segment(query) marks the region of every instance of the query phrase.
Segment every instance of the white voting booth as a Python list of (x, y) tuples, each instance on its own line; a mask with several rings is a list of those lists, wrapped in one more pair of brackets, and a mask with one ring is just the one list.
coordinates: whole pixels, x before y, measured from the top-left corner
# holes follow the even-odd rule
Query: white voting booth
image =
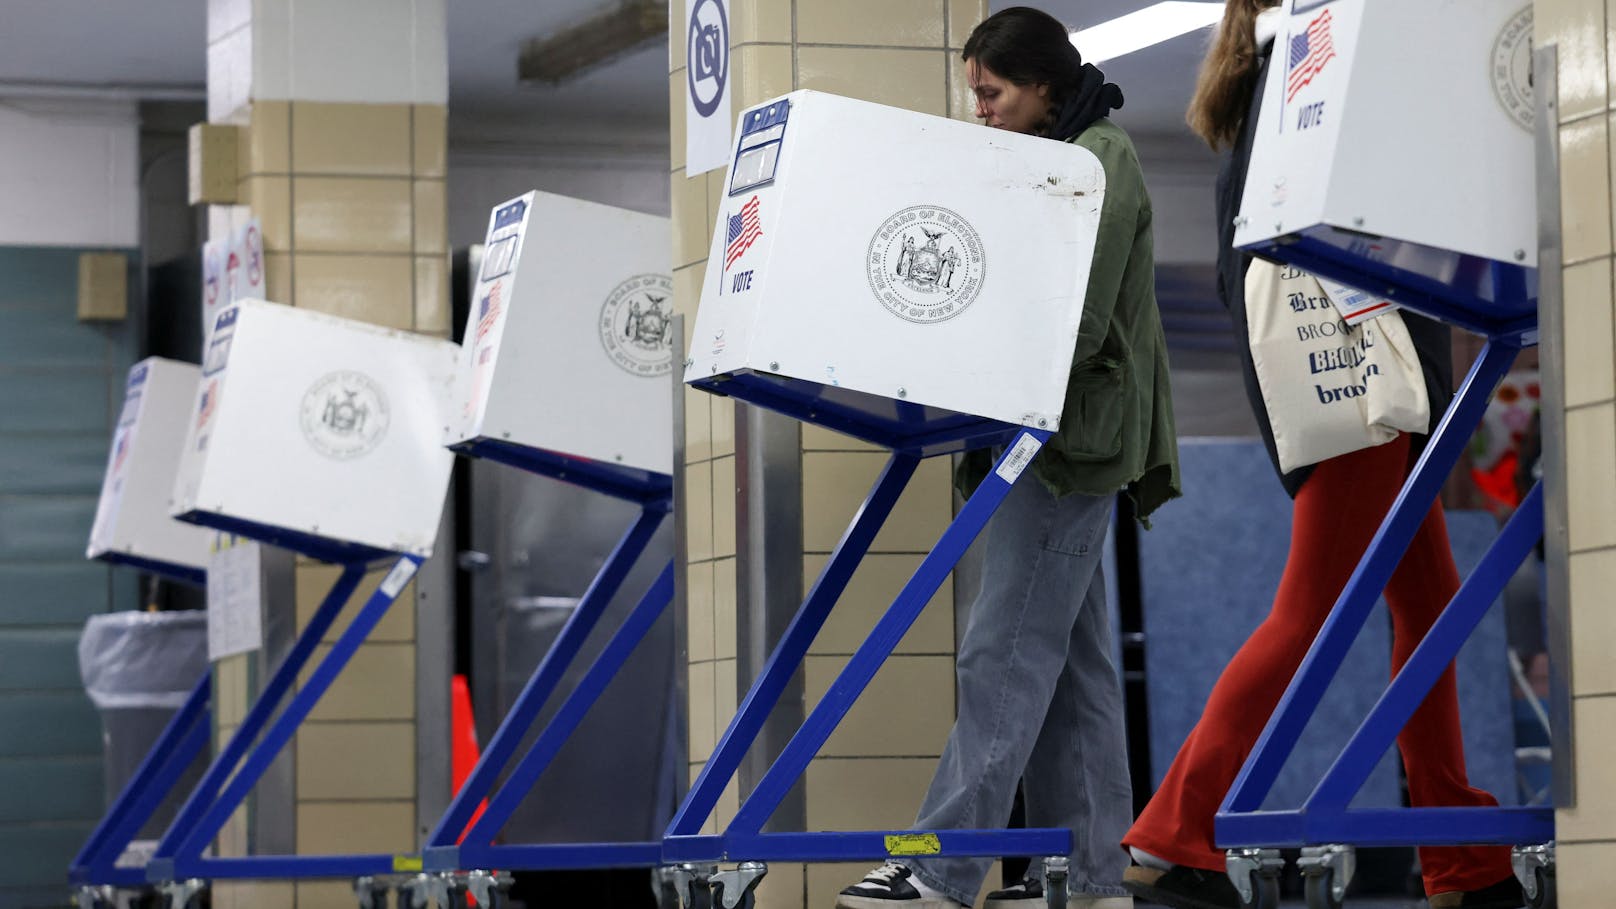
[(174, 490), (175, 516), (313, 554), (327, 548), (333, 560), (342, 561), (342, 547), (423, 556), (432, 552), (453, 457), (440, 446), (459, 350), (452, 343), (263, 301), (245, 300), (220, 313), (211, 333)]
[(1105, 176), (1098, 159), (1081, 147), (811, 91), (797, 91), (744, 114), (710, 252), (685, 377), (689, 383), (745, 373), (768, 374), (1022, 425), (1052, 429), (1058, 426), (1105, 188)]
[(493, 842), (561, 748), (673, 599), (672, 565), (660, 551), (654, 559), (666, 565), (580, 676), (528, 751), (517, 758), (517, 749), (579, 656), (581, 647), (672, 508), (674, 315), (671, 279), (667, 272), (671, 233), (667, 219), (536, 191), (494, 206), (465, 329), (460, 381), (442, 443), (457, 452), (502, 463), (640, 505), (640, 514), (604, 562), (508, 711), (472, 773), (429, 836), (422, 855), (425, 869), (453, 876), (458, 869), (595, 867), (598, 862), (640, 864), (655, 844), (596, 844), (586, 853), (571, 845)]
[(1493, 286), (1507, 278), (1477, 264), (1490, 262), (1535, 269), (1537, 256), (1531, 81), (1532, 9), (1513, 0), (1477, 0), (1459, 7), (1431, 0), (1379, 4), (1364, 0), (1294, 0), (1277, 39), (1265, 89), (1235, 236), (1236, 245), (1260, 251), (1277, 243), (1302, 244), (1302, 253), (1361, 260), (1370, 274), (1362, 283), (1385, 284), (1388, 276), (1404, 273), (1431, 283), (1486, 300), (1508, 299), (1513, 288)]
[(457, 402), (445, 433), (444, 444), (479, 454), (492, 443), (665, 474), (671, 474), (671, 396), (666, 380), (671, 368), (673, 316), (672, 282), (667, 270), (670, 235), (668, 219), (547, 193), (531, 192), (493, 208), (462, 350)]
[(86, 554), (88, 558), (127, 564), (192, 581), (200, 581), (206, 570), (211, 534), (200, 528), (176, 521), (169, 514), (170, 497), (198, 385), (199, 369), (191, 364), (153, 357), (134, 364), (129, 373)]
[[(1043, 857), (1049, 905), (1065, 905), (1070, 829), (765, 833), (762, 829), (1018, 479), (1059, 422), (1079, 331), (1107, 180), (1099, 159), (1082, 147), (810, 91), (797, 91), (742, 113), (710, 251), (684, 381), (890, 448), (891, 457), (757, 678), (674, 818), (662, 848), (666, 861), (743, 863), (700, 884), (731, 901), (756, 883), (764, 861), (855, 861), (914, 855)], [(999, 444), (1004, 452), (820, 700), (717, 837), (703, 834), (723, 794), (922, 458)]]

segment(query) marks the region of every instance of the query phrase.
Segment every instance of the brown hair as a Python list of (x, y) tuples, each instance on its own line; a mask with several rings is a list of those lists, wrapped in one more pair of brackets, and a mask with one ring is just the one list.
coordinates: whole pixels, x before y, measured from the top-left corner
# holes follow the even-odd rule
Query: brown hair
[(1083, 62), (1064, 25), (1046, 12), (1028, 7), (1010, 7), (988, 17), (976, 26), (965, 43), (961, 55), (962, 60), (972, 60), (1015, 85), (1049, 85), (1048, 110), (1035, 130), (1035, 135), (1047, 136), (1054, 127), (1063, 101), (1081, 87)]
[(1190, 128), (1215, 150), (1233, 144), (1248, 110), (1257, 75), (1255, 21), (1259, 13), (1278, 4), (1278, 0), (1227, 0), (1225, 12), (1215, 38), (1201, 66), (1194, 94), (1186, 113), (1186, 121)]

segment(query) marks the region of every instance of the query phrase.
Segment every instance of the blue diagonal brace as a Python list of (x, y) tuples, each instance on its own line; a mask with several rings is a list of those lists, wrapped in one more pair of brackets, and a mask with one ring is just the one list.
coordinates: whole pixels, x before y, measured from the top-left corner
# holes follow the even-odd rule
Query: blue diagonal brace
[(571, 616), (514, 703), (458, 793), (427, 839), (426, 848), (454, 846), (460, 839), (480, 803), (492, 791), (500, 775), (580, 651), (586, 639), (616, 595), (636, 562), (646, 549), (667, 512), (665, 505), (644, 508), (638, 518), (618, 543), (574, 609)]

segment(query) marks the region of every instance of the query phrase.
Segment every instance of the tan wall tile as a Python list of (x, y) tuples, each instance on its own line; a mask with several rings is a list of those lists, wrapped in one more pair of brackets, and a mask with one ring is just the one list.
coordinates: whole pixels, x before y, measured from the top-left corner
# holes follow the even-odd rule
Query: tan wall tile
[(215, 839), (215, 845), (220, 855), (227, 856), (243, 856), (248, 854), (249, 836), (249, 811), (244, 804), (233, 811)]
[(294, 261), (293, 287), (297, 306), (393, 328), (410, 329), (414, 321), (413, 278), (413, 259), (409, 256), (319, 255), (297, 255)]
[(948, 28), (947, 43), (950, 48), (962, 48), (970, 33), (988, 15), (987, 4), (981, 0), (947, 0), (948, 10)]
[(405, 801), (300, 802), (296, 807), (297, 852), (306, 855), (349, 854), (359, 852), (406, 854), (414, 851), (417, 838), (415, 831), (415, 805), (413, 800)]
[[(912, 826), (937, 762), (929, 758), (816, 758), (805, 773), (809, 795), (807, 802), (807, 829), (819, 831), (902, 829)], [(834, 900), (834, 891), (830, 900), (810, 905), (830, 905)], [(871, 866), (865, 862), (855, 879)], [(847, 886), (850, 880), (839, 884), (837, 889)]]
[(423, 332), (440, 332), (446, 335), (452, 332), (452, 304), (449, 284), (450, 267), (446, 256), (415, 256), (415, 316), (415, 330)]
[[(892, 603), (919, 566), (922, 555), (871, 554), (865, 556), (811, 648), (811, 653), (849, 655), (863, 642), (877, 619)], [(899, 643), (896, 653), (951, 654), (954, 648), (953, 583), (951, 578), (944, 582), (910, 630)], [(804, 558), (804, 596), (817, 580), (829, 558), (823, 554), (806, 554)]]
[(1565, 404), (1569, 406), (1600, 402), (1616, 397), (1616, 328), (1613, 324), (1612, 289), (1612, 261), (1607, 257), (1564, 268), (1564, 348)]
[(384, 799), (413, 799), (415, 795), (415, 725), (410, 722), (349, 722), (333, 723), (309, 722), (300, 727), (295, 742), (297, 795), (299, 800)]
[(679, 505), (679, 510), (683, 512), (686, 525), (688, 557), (692, 562), (710, 560), (713, 556), (713, 474), (711, 462), (702, 462), (688, 465), (685, 473), (686, 497)]
[(447, 109), (442, 105), (414, 105), (412, 110), (413, 120), (413, 174), (418, 177), (446, 177), (446, 158), (447, 154), (446, 129)]
[(950, 55), (948, 62), (948, 82), (949, 92), (947, 116), (965, 122), (982, 123), (981, 119), (976, 116), (976, 101), (967, 77), (967, 69), (963, 61), (955, 55)]
[(217, 725), (214, 736), (214, 750), (216, 754), (227, 745), (238, 730), (238, 726), (233, 724), (221, 724)]
[(801, 909), (804, 905), (806, 881), (804, 864), (771, 862), (766, 876), (758, 885), (754, 892), (756, 909)]
[(441, 254), (447, 252), (445, 183), (441, 180), (415, 180), (414, 185), (414, 246), (416, 253), (428, 253)]
[[(870, 490), (887, 459), (876, 453), (809, 452), (803, 457), (804, 489), (814, 492), (804, 500), (804, 549), (810, 552), (831, 552)], [(921, 464), (871, 548), (875, 552), (928, 553), (952, 517), (952, 491), (949, 459), (931, 458)]]
[(413, 241), (412, 188), (409, 179), (318, 177), (296, 176), (293, 180), (293, 241), (297, 252), (410, 253)]
[(242, 174), (288, 174), (291, 168), (290, 102), (259, 100), (252, 103), (248, 138), (241, 146), (246, 156), (241, 168)]
[(789, 45), (757, 45), (740, 49), (733, 54), (735, 78), (732, 89), (738, 109), (745, 109), (791, 91), (793, 83), (792, 50)]
[(945, 85), (946, 54), (942, 51), (814, 47), (805, 46), (798, 49), (798, 87), (819, 90), (941, 116), (947, 113)]
[(685, 99), (688, 89), (685, 79), (685, 71), (681, 69), (670, 76), (668, 84), (669, 92), (670, 152), (670, 171), (681, 171), (686, 165), (686, 144), (687, 140)]
[(214, 710), (219, 726), (238, 726), (244, 718), (250, 697), (248, 681), (248, 664), (252, 654), (237, 654), (214, 663)]
[[(1568, 561), (1570, 604), (1574, 632), (1571, 636), (1573, 691), (1575, 695), (1616, 694), (1616, 663), (1609, 656), (1611, 642), (1616, 640), (1616, 609), (1611, 608), (1612, 591), (1616, 591), (1616, 549), (1604, 549), (1571, 554)], [(1610, 797), (1616, 801), (1616, 787), (1612, 787)]]
[(945, 0), (883, 0), (877, 4), (861, 0), (816, 0), (797, 5), (797, 41), (803, 44), (841, 44), (913, 47), (940, 47), (944, 45)]
[[(720, 829), (716, 817), (710, 815), (703, 825), (701, 832), (705, 835), (717, 835)], [(690, 765), (689, 770), (689, 785), (693, 786), (705, 765), (705, 761), (699, 761)], [(708, 755), (697, 755), (692, 751), (693, 756), (704, 758)]]
[(270, 301), (291, 305), (296, 305), (293, 297), (292, 256), (288, 253), (265, 253), (265, 293)]
[(713, 554), (718, 558), (735, 555), (737, 551), (736, 508), (737, 497), (736, 480), (736, 456), (716, 457), (712, 462)]
[(410, 106), (406, 104), (339, 103), (294, 101), (291, 106), (292, 138), (292, 169), (301, 174), (319, 174), (373, 176), (407, 176), (411, 174), (413, 137)]
[(736, 450), (735, 445), (735, 428), (736, 410), (734, 398), (714, 396), (711, 407), (711, 426), (713, 453), (715, 457), (734, 454)]
[(719, 827), (727, 827), (737, 813), (740, 801), (738, 779), (732, 777), (721, 794), (714, 808), (713, 816)]
[(692, 759), (704, 761), (712, 755), (718, 735), (716, 709), (714, 698), (716, 666), (713, 662), (692, 663), (688, 669), (689, 696), (688, 715), (688, 732), (689, 752)]
[(791, 15), (793, 3), (782, 0), (735, 0), (729, 5), (733, 46), (757, 42), (770, 42), (786, 44), (792, 42), (792, 26)]
[[(297, 628), (304, 629), (341, 574), (341, 567), (323, 564), (301, 565), (297, 568), (295, 592)], [(414, 587), (412, 582), (401, 594), (368, 638), (372, 642), (401, 642), (414, 640)], [(373, 593), (390, 569), (382, 568), (367, 572), (349, 602), (348, 616)], [(339, 616), (332, 629), (323, 636), (325, 643), (334, 642), (345, 626), (345, 617)]]
[(706, 267), (704, 261), (675, 268), (673, 275), (676, 312), (686, 317), (686, 345), (688, 351), (690, 342), (690, 333), (694, 327), (695, 316), (700, 300)]
[(1558, 44), (1558, 64), (1559, 114), (1563, 120), (1605, 108), (1610, 77), (1606, 67), (1605, 9), (1602, 5), (1584, 0), (1537, 0), (1533, 3), (1535, 44), (1540, 47), (1552, 42)]
[[(316, 721), (341, 720), (412, 720), (415, 710), (415, 646), (410, 643), (368, 643), (361, 646), (311, 712), (309, 718)], [(313, 671), (331, 650), (330, 645), (321, 644), (298, 681), (301, 688)], [(389, 760), (388, 755), (377, 753), (375, 760)]]
[(708, 222), (705, 226), (706, 238), (711, 240), (719, 217), (718, 213), (725, 207), (725, 193), (727, 172), (726, 168), (721, 167), (704, 173), (707, 184), (708, 202), (707, 200)]
[(1604, 404), (1567, 411), (1565, 422), (1565, 445), (1567, 461), (1567, 506), (1570, 550), (1576, 551), (1616, 546), (1616, 483), (1612, 479), (1616, 474), (1616, 406)]
[(688, 659), (693, 662), (708, 661), (715, 659), (715, 620), (714, 567), (712, 561), (690, 564), (687, 569)]
[(253, 215), (259, 219), (265, 252), (290, 252), (292, 247), (291, 190), (291, 179), (283, 176), (257, 176), (244, 179), (241, 183), (240, 202), (249, 207)]
[(1592, 117), (1564, 126), (1560, 132), (1562, 229), (1565, 261), (1572, 262), (1611, 254), (1610, 159), (1606, 117)]
[(724, 732), (737, 712), (739, 701), (737, 662), (734, 658), (715, 660), (714, 667), (715, 748), (716, 737)]
[(806, 451), (884, 451), (878, 446), (814, 424), (802, 424), (802, 448)]
[(737, 616), (738, 610), (737, 587), (737, 560), (732, 558), (713, 561), (715, 606), (714, 615), (715, 657), (719, 659), (734, 659), (737, 652)]
[[(820, 751), (823, 756), (908, 756), (940, 754), (954, 720), (954, 670), (951, 656), (894, 656), (888, 659)], [(804, 664), (804, 700), (810, 706), (818, 703), (847, 662), (843, 657), (808, 656)], [(893, 705), (903, 705), (902, 710), (893, 710)]]
[(1566, 909), (1604, 909), (1611, 904), (1611, 894), (1616, 891), (1616, 842), (1574, 843), (1562, 841), (1556, 845), (1557, 905)]
[(688, 179), (683, 170), (672, 174), (671, 201), (671, 217), (674, 234), (674, 267), (678, 268), (706, 258), (712, 222), (707, 213), (707, 184), (703, 175)]
[(687, 387), (685, 393), (684, 427), (685, 431), (685, 463), (711, 460), (713, 455), (711, 426), (711, 409), (715, 396), (707, 392)]

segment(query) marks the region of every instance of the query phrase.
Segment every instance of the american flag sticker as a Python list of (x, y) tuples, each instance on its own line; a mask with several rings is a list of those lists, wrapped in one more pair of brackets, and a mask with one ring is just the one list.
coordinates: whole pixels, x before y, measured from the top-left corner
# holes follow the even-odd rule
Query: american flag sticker
[(762, 235), (761, 223), (759, 217), (759, 198), (754, 194), (742, 208), (739, 214), (729, 216), (726, 234), (725, 273)]
[(1293, 100), (1299, 91), (1310, 83), (1313, 79), (1336, 54), (1331, 36), (1332, 14), (1327, 8), (1311, 21), (1305, 31), (1292, 37), (1290, 43), (1287, 71), (1286, 102)]

